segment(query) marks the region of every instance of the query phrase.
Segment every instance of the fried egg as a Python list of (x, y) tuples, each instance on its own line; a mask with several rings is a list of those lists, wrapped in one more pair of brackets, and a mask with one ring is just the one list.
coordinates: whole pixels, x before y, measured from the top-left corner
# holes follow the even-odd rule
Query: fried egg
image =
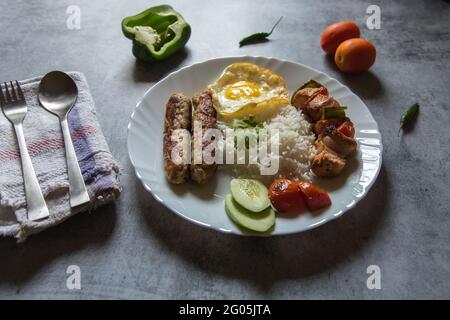
[(227, 121), (236, 118), (243, 118), (248, 116), (263, 117), (267, 112), (271, 113), (280, 106), (284, 106), (289, 104), (288, 93), (284, 79), (270, 70), (251, 63), (234, 63), (225, 68), (220, 77), (213, 83), (208, 86), (213, 98), (214, 105), (222, 120)]

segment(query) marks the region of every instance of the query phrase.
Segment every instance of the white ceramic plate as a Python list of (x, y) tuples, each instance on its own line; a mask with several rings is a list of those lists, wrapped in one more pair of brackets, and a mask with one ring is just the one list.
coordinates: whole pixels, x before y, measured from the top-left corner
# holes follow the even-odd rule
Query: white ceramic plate
[(345, 86), (325, 74), (306, 66), (297, 63), (271, 58), (247, 57), (237, 57), (217, 58), (185, 67), (169, 75), (148, 90), (133, 112), (128, 128), (128, 152), (138, 177), (146, 188), (159, 201), (174, 212), (190, 221), (200, 225), (224, 232), (242, 235), (255, 234), (240, 228), (230, 220), (225, 212), (223, 198), (229, 191), (230, 177), (219, 169), (212, 181), (203, 187), (192, 183), (179, 186), (170, 185), (166, 180), (163, 168), (162, 146), (163, 136), (163, 123), (166, 101), (173, 92), (182, 92), (189, 96), (199, 93), (219, 76), (224, 68), (233, 62), (252, 62), (260, 66), (267, 68), (284, 77), (290, 93), (308, 80), (313, 79), (325, 85), (331, 95), (343, 105), (348, 106), (348, 115), (355, 124), (358, 152), (349, 163), (344, 174), (336, 178), (315, 181), (328, 191), (332, 200), (332, 206), (318, 214), (305, 213), (293, 218), (277, 218), (276, 225), (271, 232), (258, 235), (277, 235), (299, 232), (316, 227), (340, 216), (351, 208), (366, 195), (379, 173), (382, 157), (382, 144), (378, 126), (365, 104)]

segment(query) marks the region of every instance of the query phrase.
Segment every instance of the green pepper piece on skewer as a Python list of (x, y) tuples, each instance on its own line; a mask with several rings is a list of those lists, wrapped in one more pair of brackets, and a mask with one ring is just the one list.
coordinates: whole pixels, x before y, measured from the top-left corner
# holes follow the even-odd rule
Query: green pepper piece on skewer
[(314, 80), (310, 80), (307, 82), (298, 89), (299, 90), (306, 88), (318, 88), (323, 87), (323, 85)]
[(341, 106), (339, 107), (327, 107), (323, 109), (323, 119), (340, 118), (342, 118), (346, 116), (345, 110), (348, 108), (345, 106)]

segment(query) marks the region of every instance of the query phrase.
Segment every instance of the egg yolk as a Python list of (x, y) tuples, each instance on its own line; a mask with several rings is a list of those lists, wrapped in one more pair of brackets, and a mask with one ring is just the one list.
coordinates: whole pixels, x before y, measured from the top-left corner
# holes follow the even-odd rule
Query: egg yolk
[(226, 89), (225, 96), (229, 99), (235, 100), (243, 98), (256, 97), (260, 96), (260, 91), (258, 87), (254, 84), (250, 82), (246, 81), (240, 81), (233, 84)]

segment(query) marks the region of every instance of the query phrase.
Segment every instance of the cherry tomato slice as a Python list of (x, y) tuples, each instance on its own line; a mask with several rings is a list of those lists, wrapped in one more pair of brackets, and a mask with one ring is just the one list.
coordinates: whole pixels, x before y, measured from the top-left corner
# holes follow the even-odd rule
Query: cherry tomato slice
[(269, 198), (273, 206), (277, 211), (281, 213), (294, 214), (298, 214), (306, 210), (305, 198), (304, 200), (303, 194), (300, 190), (298, 185), (298, 181), (292, 181), (288, 179), (276, 179), (271, 185), (269, 189)]
[(316, 186), (310, 183), (301, 180), (298, 184), (300, 190), (302, 191), (305, 198), (307, 207), (311, 211), (315, 211), (327, 207), (331, 205), (331, 200), (327, 192)]
[(337, 132), (338, 132), (348, 137), (353, 138), (355, 133), (355, 130), (353, 126), (347, 121), (343, 123), (337, 128)]

